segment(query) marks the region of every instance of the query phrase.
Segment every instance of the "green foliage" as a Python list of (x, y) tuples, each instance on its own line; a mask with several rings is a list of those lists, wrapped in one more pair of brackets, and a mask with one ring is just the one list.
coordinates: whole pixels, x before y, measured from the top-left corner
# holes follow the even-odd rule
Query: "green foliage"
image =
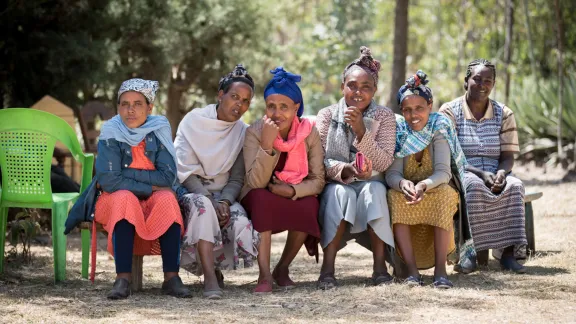
[(32, 255), (30, 248), (32, 240), (41, 233), (41, 228), (39, 221), (40, 216), (38, 212), (34, 210), (24, 209), (24, 210), (16, 214), (15, 219), (9, 223), (10, 230), (8, 234), (10, 243), (14, 248), (17, 255), (17, 248), (19, 244), (22, 244), (21, 258), (30, 263)]

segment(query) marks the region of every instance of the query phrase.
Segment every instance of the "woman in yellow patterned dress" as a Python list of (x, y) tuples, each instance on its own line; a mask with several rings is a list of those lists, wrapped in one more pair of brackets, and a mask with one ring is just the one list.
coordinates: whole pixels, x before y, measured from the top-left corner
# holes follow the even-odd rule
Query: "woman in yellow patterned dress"
[[(392, 189), (387, 194), (397, 249), (407, 266), (408, 276), (404, 282), (409, 285), (422, 285), (423, 283), (419, 270), (434, 267), (434, 286), (440, 288), (452, 288), (452, 283), (447, 279), (446, 266), (447, 255), (455, 250), (453, 230), (453, 216), (458, 210), (459, 194), (449, 183), (452, 177), (451, 164), (451, 149), (445, 132), (435, 131), (437, 125), (442, 124), (442, 120), (438, 121), (439, 114), (432, 113), (432, 92), (426, 85), (426, 75), (419, 70), (416, 75), (408, 79), (397, 95), (403, 118), (398, 118), (397, 122), (406, 124), (410, 134), (398, 144), (411, 147), (417, 153), (402, 157), (397, 157), (386, 173), (386, 182)], [(429, 141), (424, 140), (427, 134)]]

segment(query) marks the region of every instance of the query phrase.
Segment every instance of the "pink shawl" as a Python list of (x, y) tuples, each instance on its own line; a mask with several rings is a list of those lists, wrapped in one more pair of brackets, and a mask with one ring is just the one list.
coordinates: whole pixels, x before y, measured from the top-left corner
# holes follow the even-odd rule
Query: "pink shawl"
[(285, 165), (281, 172), (276, 171), (275, 174), (278, 179), (289, 184), (299, 184), (308, 174), (308, 160), (305, 140), (311, 132), (314, 125), (313, 122), (303, 117), (301, 121), (296, 115), (293, 120), (287, 140), (285, 142), (279, 134), (274, 142), (274, 148), (281, 152), (287, 152), (287, 157)]

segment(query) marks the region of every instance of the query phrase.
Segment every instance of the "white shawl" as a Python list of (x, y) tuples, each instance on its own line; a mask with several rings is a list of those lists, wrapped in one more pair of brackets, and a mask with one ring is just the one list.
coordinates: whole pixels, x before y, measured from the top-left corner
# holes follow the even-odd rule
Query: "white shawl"
[(206, 179), (213, 179), (230, 170), (243, 146), (247, 125), (242, 121), (230, 122), (222, 121), (217, 119), (216, 105), (212, 104), (202, 108), (194, 109), (185, 116), (179, 125), (174, 145), (176, 149), (178, 178), (181, 183), (193, 174)]

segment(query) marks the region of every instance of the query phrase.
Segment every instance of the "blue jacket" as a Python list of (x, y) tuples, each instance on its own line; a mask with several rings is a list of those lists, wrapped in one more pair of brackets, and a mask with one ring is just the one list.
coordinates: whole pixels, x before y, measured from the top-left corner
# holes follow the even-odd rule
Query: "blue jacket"
[[(127, 190), (132, 192), (140, 199), (146, 199), (152, 195), (152, 186), (171, 187), (180, 195), (183, 188), (175, 181), (177, 171), (174, 159), (154, 134), (150, 133), (145, 137), (146, 145), (145, 154), (155, 166), (157, 170), (140, 170), (128, 168), (133, 161), (131, 145), (111, 139), (98, 141), (98, 153), (95, 164), (96, 174), (88, 188), (82, 193), (72, 208), (66, 221), (65, 228), (66, 235), (82, 221), (93, 221), (95, 204), (101, 190), (110, 193), (120, 190)], [(96, 188), (96, 184), (100, 184), (100, 191)]]

